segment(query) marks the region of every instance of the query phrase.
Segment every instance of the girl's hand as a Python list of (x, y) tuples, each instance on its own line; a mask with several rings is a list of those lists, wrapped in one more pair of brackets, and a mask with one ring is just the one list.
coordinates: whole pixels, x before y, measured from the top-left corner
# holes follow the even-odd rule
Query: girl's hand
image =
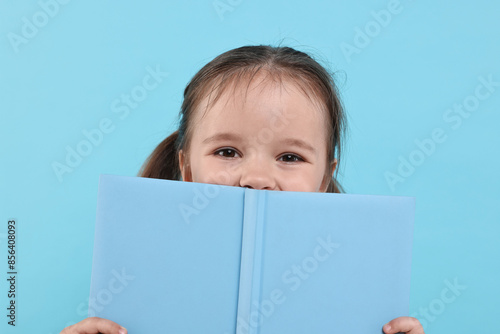
[(400, 332), (410, 334), (425, 334), (423, 328), (418, 319), (411, 317), (399, 317), (392, 320), (384, 325), (383, 329), (384, 333), (389, 334), (399, 333)]
[[(96, 317), (90, 317), (74, 325), (65, 328), (60, 334), (96, 334), (100, 333), (105, 334), (127, 334), (127, 330), (119, 325), (109, 320)], [(383, 327), (384, 333), (389, 334), (394, 334), (400, 332), (411, 334), (425, 334), (422, 326), (416, 318), (410, 317), (399, 317), (393, 320), (392, 320)]]
[(96, 334), (100, 333), (105, 334), (127, 334), (127, 330), (114, 322), (106, 319), (95, 317), (89, 317), (71, 326), (69, 326), (63, 329), (60, 334)]

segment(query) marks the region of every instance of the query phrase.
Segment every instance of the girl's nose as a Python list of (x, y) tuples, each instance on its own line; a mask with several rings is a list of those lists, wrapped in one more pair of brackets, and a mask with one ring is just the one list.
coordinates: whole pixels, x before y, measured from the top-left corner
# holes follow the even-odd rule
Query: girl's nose
[(264, 190), (274, 190), (276, 187), (276, 181), (272, 173), (272, 167), (267, 165), (260, 161), (249, 161), (242, 167), (240, 179), (240, 186), (249, 188), (253, 189)]

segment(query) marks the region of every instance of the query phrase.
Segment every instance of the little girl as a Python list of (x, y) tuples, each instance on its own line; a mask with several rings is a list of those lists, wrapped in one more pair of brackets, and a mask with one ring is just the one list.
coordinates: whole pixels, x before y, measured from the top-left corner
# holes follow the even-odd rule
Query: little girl
[[(139, 174), (145, 177), (217, 184), (268, 190), (319, 192), (341, 192), (342, 188), (336, 180), (336, 171), (345, 124), (343, 109), (333, 79), (321, 65), (306, 54), (288, 47), (246, 46), (229, 51), (217, 57), (202, 68), (192, 79), (184, 91), (184, 100), (181, 108), (179, 129), (161, 142), (146, 161)], [(86, 333), (125, 334), (126, 329), (108, 319), (88, 318), (63, 330), (61, 334), (82, 334)], [(401, 332), (412, 334), (424, 334), (422, 326), (417, 319), (410, 317), (399, 317), (384, 325), (383, 330), (386, 334)]]

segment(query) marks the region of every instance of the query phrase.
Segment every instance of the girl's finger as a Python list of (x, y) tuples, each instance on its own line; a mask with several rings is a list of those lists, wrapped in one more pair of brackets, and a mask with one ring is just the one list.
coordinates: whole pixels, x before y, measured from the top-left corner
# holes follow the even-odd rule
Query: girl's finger
[(384, 325), (383, 329), (384, 333), (388, 334), (392, 334), (396, 333), (401, 332), (409, 334), (425, 334), (423, 328), (418, 319), (411, 317), (398, 317)]
[(64, 329), (60, 334), (96, 334), (100, 333), (105, 334), (127, 334), (127, 330), (116, 323), (110, 320), (105, 319), (96, 317), (89, 317), (76, 324), (75, 324)]

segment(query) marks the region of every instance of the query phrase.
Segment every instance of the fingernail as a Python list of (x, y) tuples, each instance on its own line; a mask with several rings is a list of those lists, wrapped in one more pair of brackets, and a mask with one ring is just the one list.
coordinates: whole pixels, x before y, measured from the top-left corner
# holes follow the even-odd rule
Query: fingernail
[(126, 334), (126, 329), (123, 327), (121, 327), (118, 332), (120, 334)]
[(389, 324), (385, 324), (387, 325), (384, 325), (384, 331), (386, 332), (391, 330), (391, 326)]

